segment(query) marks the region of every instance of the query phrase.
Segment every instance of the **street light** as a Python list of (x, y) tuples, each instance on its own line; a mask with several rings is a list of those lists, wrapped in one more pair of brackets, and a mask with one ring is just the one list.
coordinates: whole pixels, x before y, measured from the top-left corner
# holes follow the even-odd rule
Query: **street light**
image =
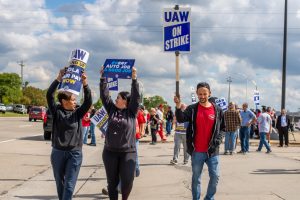
[(228, 103), (230, 103), (230, 85), (232, 81), (231, 77), (230, 75), (227, 79), (227, 81), (229, 84), (228, 97)]
[(245, 93), (246, 99), (245, 101), (247, 104), (248, 100), (248, 81), (252, 81), (251, 82), (255, 87), (257, 91), (257, 85), (255, 81), (251, 79), (248, 78), (248, 76), (242, 73), (234, 73), (242, 76), (246, 79), (246, 95)]

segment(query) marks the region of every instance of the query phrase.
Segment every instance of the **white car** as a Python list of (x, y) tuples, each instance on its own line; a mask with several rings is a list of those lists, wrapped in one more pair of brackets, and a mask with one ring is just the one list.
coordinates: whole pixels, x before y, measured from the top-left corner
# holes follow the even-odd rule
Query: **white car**
[(0, 103), (0, 112), (4, 113), (5, 115), (6, 110), (6, 106), (4, 104)]
[(27, 108), (26, 110), (25, 105), (19, 104), (15, 104), (14, 108), (14, 112), (24, 114), (28, 113), (27, 112)]

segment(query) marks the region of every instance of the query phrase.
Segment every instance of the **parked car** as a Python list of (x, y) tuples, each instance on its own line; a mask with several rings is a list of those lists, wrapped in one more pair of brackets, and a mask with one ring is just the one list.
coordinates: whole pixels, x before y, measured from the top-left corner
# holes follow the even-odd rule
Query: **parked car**
[(14, 112), (18, 113), (25, 114), (27, 113), (27, 109), (26, 109), (25, 105), (19, 104), (15, 104), (14, 109), (13, 108)]
[(10, 105), (6, 105), (6, 111), (9, 112), (9, 111), (13, 111), (13, 104), (8, 104)]
[(0, 103), (0, 112), (4, 113), (5, 115), (6, 110), (6, 106), (4, 104)]
[(32, 106), (30, 109), (28, 115), (29, 113), (29, 121), (35, 120), (33, 121), (40, 120), (44, 120), (44, 118), (46, 114), (46, 108), (42, 106)]
[(51, 138), (52, 131), (52, 127), (53, 119), (51, 114), (49, 110), (48, 108), (44, 117), (43, 129), (44, 131), (44, 139), (46, 140), (50, 140)]

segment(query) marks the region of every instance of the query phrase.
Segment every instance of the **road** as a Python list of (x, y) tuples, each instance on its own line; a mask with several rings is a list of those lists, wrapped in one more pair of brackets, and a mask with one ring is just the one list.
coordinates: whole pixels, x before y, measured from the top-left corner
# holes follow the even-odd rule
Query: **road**
[[(10, 200), (17, 199), (56, 199), (56, 193), (50, 161), (51, 143), (42, 139), (42, 122), (28, 122), (26, 118), (6, 119), (0, 118), (0, 125), (0, 199)], [(220, 156), (220, 163), (221, 175), (216, 199), (227, 200), (238, 200), (242, 199), (249, 200), (257, 199), (268, 200), (298, 200), (300, 195), (300, 147), (277, 148), (274, 144), (271, 155), (255, 152), (256, 146), (250, 146), (250, 153), (246, 155)], [(174, 166), (169, 165), (173, 150), (173, 143), (160, 143), (154, 146), (142, 143), (139, 151), (141, 166), (141, 176), (135, 179), (134, 186), (130, 198), (134, 200), (151, 200), (155, 199), (162, 200), (172, 200), (191, 199), (191, 166), (184, 166), (181, 164)], [(100, 135), (97, 131), (97, 147), (84, 146), (83, 149), (84, 158), (78, 181), (76, 186), (74, 199), (79, 200), (102, 199), (109, 199), (101, 193), (101, 189), (106, 186), (106, 178), (101, 155), (104, 141), (100, 139)], [(202, 191), (205, 193), (208, 180), (207, 168), (205, 166), (202, 178)]]

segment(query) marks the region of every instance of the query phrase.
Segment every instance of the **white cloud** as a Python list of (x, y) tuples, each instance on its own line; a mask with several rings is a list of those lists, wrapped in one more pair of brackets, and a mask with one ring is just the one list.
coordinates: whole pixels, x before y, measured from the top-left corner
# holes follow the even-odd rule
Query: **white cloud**
[[(55, 77), (59, 69), (66, 64), (70, 50), (79, 47), (91, 52), (87, 70), (91, 87), (98, 97), (98, 71), (105, 59), (114, 57), (125, 58), (135, 58), (138, 71), (139, 79), (143, 82), (146, 95), (161, 95), (171, 104), (175, 89), (175, 58), (174, 53), (163, 53), (162, 41), (161, 13), (163, 8), (175, 6), (169, 1), (131, 0), (116, 0), (108, 1), (98, 0), (93, 3), (80, 2), (83, 11), (75, 12), (69, 6), (67, 12), (62, 11), (58, 13), (56, 9), (47, 10), (44, 0), (26, 1), (17, 0), (13, 1), (1, 1), (0, 8), (0, 22), (2, 26), (0, 33), (1, 40), (0, 45), (0, 72), (20, 72), (20, 67), (16, 61), (23, 59), (26, 63), (25, 79), (35, 86), (46, 88)], [(266, 104), (279, 109), (281, 98), (281, 81), (283, 6), (283, 1), (224, 0), (200, 1), (187, 0), (178, 2), (192, 7), (192, 53), (180, 55), (180, 92), (186, 103), (190, 103), (190, 87), (201, 81), (208, 81), (212, 87), (213, 95), (227, 97), (228, 93), (228, 84), (225, 79), (232, 75), (231, 99), (239, 103), (244, 102), (246, 97), (250, 103), (255, 87), (252, 80), (256, 82), (261, 94), (262, 104)], [(297, 87), (300, 83), (299, 77), (300, 71), (298, 66), (299, 60), (297, 53), (300, 49), (299, 40), (296, 36), (299, 31), (299, 20), (300, 1), (290, 0), (289, 5), (290, 13), (289, 18), (288, 61), (287, 96), (287, 108), (291, 110), (297, 110), (300, 97)], [(123, 89), (128, 89), (130, 85), (128, 81), (122, 81)]]

